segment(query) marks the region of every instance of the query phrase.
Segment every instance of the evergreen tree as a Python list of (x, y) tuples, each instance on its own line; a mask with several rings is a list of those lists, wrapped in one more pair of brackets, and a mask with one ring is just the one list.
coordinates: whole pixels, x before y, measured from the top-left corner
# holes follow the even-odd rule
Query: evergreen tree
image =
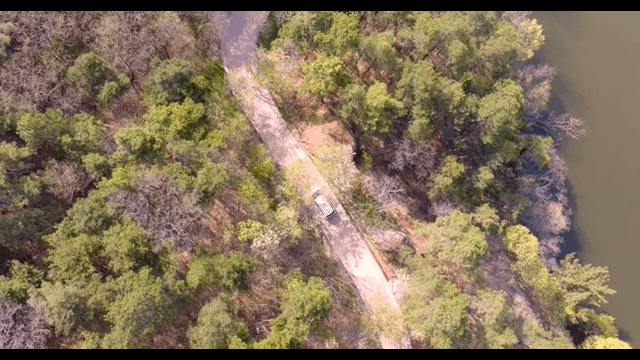
[(433, 254), (450, 266), (454, 264), (460, 265), (467, 270), (474, 270), (479, 266), (480, 260), (486, 253), (488, 247), (483, 233), (480, 228), (472, 224), (472, 215), (461, 212), (457, 210), (446, 216), (438, 217), (434, 223), (417, 223), (414, 230), (427, 238), (429, 243), (429, 247)]
[(560, 263), (554, 274), (559, 281), (561, 290), (565, 301), (566, 306), (565, 310), (570, 320), (575, 322), (576, 319), (585, 320), (584, 315), (584, 311), (589, 307), (598, 307), (607, 302), (605, 295), (617, 293), (606, 284), (609, 280), (609, 272), (607, 267), (597, 267), (590, 264), (582, 265), (579, 260), (575, 257), (575, 253), (570, 253)]
[(224, 299), (220, 296), (203, 306), (198, 315), (197, 324), (189, 328), (187, 335), (189, 339), (190, 348), (195, 349), (222, 349), (231, 347), (232, 343), (236, 342), (235, 346), (238, 347), (237, 340), (246, 345), (250, 338), (249, 330), (247, 324), (243, 321), (235, 318), (232, 313), (233, 307), (229, 299)]

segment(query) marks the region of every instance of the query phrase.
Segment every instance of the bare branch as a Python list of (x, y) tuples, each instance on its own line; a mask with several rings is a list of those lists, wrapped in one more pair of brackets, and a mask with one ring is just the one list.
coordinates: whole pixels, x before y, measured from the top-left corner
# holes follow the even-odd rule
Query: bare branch
[(562, 238), (558, 236), (570, 229), (572, 212), (568, 200), (568, 191), (566, 186), (567, 168), (564, 162), (558, 155), (555, 147), (551, 147), (549, 153), (551, 160), (549, 164), (540, 171), (532, 161), (525, 161), (521, 169), (526, 173), (523, 177), (524, 181), (520, 184), (518, 191), (530, 201), (530, 205), (522, 212), (521, 221), (540, 239), (540, 254), (547, 265), (555, 265), (555, 257), (559, 255)]
[(406, 191), (403, 187), (401, 182), (398, 176), (391, 176), (381, 173), (379, 174), (369, 175), (365, 180), (365, 184), (369, 189), (369, 191), (380, 205), (385, 208), (390, 206), (397, 200), (399, 196), (403, 195)]
[(44, 322), (42, 314), (27, 305), (1, 300), (0, 301), (0, 349), (26, 349), (41, 348), (51, 333)]
[(72, 205), (75, 196), (83, 193), (92, 180), (89, 174), (82, 165), (62, 161), (52, 160), (47, 165), (45, 172), (45, 178), (50, 190), (56, 197), (67, 205)]
[(557, 141), (563, 140), (564, 134), (575, 139), (580, 137), (586, 135), (586, 131), (583, 121), (565, 114), (558, 116), (553, 113), (555, 112), (548, 113), (548, 111), (531, 115), (525, 116), (525, 120), (533, 125), (538, 127), (550, 135)]
[(198, 197), (194, 194), (185, 192), (176, 186), (173, 179), (165, 174), (155, 174), (151, 172), (144, 172), (135, 178), (135, 191), (117, 190), (109, 196), (108, 200), (113, 203), (121, 210), (123, 214), (131, 217), (147, 231), (156, 241), (154, 248), (159, 250), (168, 239), (173, 242), (178, 249), (192, 249), (196, 244), (194, 236), (200, 229), (200, 219), (203, 213), (202, 209), (197, 205)]
[(505, 11), (502, 16), (502, 18), (510, 22), (514, 25), (518, 25), (519, 24), (528, 18), (532, 11)]
[(407, 139), (403, 139), (396, 148), (390, 165), (392, 169), (400, 171), (407, 167), (411, 168), (419, 179), (424, 179), (428, 177), (431, 172), (437, 168), (437, 151), (435, 146), (429, 142), (425, 142), (416, 144)]

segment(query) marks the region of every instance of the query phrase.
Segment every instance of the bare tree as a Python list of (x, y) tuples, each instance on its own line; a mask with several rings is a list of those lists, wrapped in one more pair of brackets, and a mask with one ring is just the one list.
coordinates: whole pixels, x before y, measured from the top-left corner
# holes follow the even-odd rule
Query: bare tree
[(502, 18), (512, 23), (514, 26), (519, 24), (525, 20), (527, 20), (532, 11), (506, 11), (502, 14)]
[(369, 189), (369, 191), (380, 205), (384, 208), (391, 206), (398, 198), (406, 192), (398, 176), (390, 176), (383, 173), (375, 173), (377, 174), (372, 174), (366, 177), (365, 184)]
[(533, 161), (523, 159), (523, 181), (517, 190), (530, 201), (530, 205), (522, 212), (521, 220), (540, 240), (540, 254), (548, 265), (555, 265), (555, 256), (559, 255), (561, 240), (560, 235), (570, 229), (572, 212), (569, 206), (568, 191), (566, 186), (567, 170), (565, 163), (559, 156), (555, 147), (550, 147), (549, 152), (552, 161), (540, 171)]
[(550, 96), (551, 88), (551, 83), (556, 73), (557, 70), (547, 64), (537, 65), (529, 64), (518, 70), (516, 75), (523, 90), (525, 97), (525, 108), (526, 114), (531, 115), (535, 114), (541, 110), (545, 110)]
[(404, 170), (406, 168), (411, 168), (419, 179), (426, 179), (432, 171), (436, 169), (438, 164), (437, 157), (437, 148), (432, 142), (422, 142), (417, 144), (408, 139), (403, 139), (397, 146), (395, 150), (392, 154), (391, 163), (390, 167), (395, 170), (400, 171)]
[(569, 136), (575, 139), (586, 134), (583, 121), (565, 114), (559, 116), (552, 112), (543, 111), (531, 115), (525, 116), (524, 119), (531, 124), (540, 128), (548, 134), (552, 136), (556, 141), (561, 141), (565, 135)]
[(157, 36), (159, 41), (158, 45), (168, 58), (179, 57), (188, 59), (195, 54), (195, 39), (190, 31), (186, 22), (181, 20), (178, 16), (165, 16), (160, 19), (155, 27)]
[(44, 321), (41, 313), (26, 305), (8, 301), (0, 300), (0, 349), (26, 349), (41, 348), (51, 333)]
[(108, 198), (123, 214), (131, 217), (146, 230), (148, 234), (156, 240), (154, 248), (157, 250), (161, 248), (167, 240), (172, 241), (178, 249), (192, 249), (196, 244), (194, 236), (201, 228), (200, 222), (203, 212), (197, 203), (198, 197), (192, 193), (187, 193), (179, 188), (171, 177), (165, 174), (146, 171), (136, 177), (134, 181), (134, 190), (116, 190)]
[(202, 51), (204, 53), (211, 57), (219, 57), (220, 55), (221, 40), (225, 29), (225, 16), (223, 12), (215, 11), (184, 11), (179, 13), (181, 17), (189, 20), (193, 27), (194, 36)]
[(340, 144), (335, 142), (328, 142), (319, 147), (315, 152), (315, 158), (319, 160), (317, 166), (322, 175), (338, 190), (344, 192), (348, 192), (356, 183), (359, 173), (353, 161), (352, 152), (349, 146)]
[(461, 204), (455, 200), (451, 198), (447, 197), (439, 197), (436, 201), (432, 202), (432, 210), (433, 214), (439, 217), (448, 215), (455, 210), (459, 210), (463, 208)]
[(47, 185), (56, 198), (60, 200), (68, 206), (72, 205), (75, 196), (83, 193), (92, 180), (90, 175), (83, 166), (75, 163), (71, 163), (63, 161), (51, 160), (47, 165), (45, 169), (45, 177)]
[(125, 72), (130, 78), (135, 88), (140, 89), (142, 81), (148, 72), (150, 60), (158, 45), (158, 41), (149, 24), (151, 12), (110, 12), (103, 15), (96, 27), (95, 32), (96, 40), (93, 47), (96, 53), (102, 57), (119, 70)]
[(0, 17), (8, 18), (14, 25), (10, 35), (12, 39), (11, 45), (8, 50), (9, 58), (0, 64), (0, 87), (12, 97), (34, 105), (41, 110), (51, 107), (61, 108), (66, 114), (74, 113), (80, 105), (76, 95), (78, 89), (65, 83), (62, 78), (61, 70), (71, 65), (77, 55), (79, 49), (91, 43), (92, 38), (91, 31), (100, 14), (95, 12), (3, 12)]

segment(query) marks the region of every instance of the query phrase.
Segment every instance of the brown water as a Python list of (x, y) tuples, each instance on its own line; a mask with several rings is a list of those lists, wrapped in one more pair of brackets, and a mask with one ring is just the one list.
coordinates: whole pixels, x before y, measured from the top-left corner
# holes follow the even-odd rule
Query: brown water
[(533, 16), (543, 25), (546, 42), (535, 59), (549, 64), (558, 70), (553, 86), (551, 108), (566, 112), (585, 121), (587, 135), (579, 140), (566, 140), (561, 147), (561, 152), (568, 166), (570, 183), (574, 197), (574, 229), (566, 238), (568, 251), (577, 251), (582, 262), (609, 267), (611, 275), (610, 286), (618, 292), (608, 297), (610, 302), (603, 308), (616, 318), (623, 339), (630, 341), (635, 348), (640, 347), (640, 312), (637, 307), (640, 290), (640, 200), (640, 75), (640, 12), (534, 12)]

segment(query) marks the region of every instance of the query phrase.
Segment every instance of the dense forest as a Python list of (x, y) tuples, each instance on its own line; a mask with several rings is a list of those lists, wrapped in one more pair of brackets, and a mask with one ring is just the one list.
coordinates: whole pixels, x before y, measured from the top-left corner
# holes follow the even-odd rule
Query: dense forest
[[(0, 348), (378, 348), (380, 332), (393, 339), (408, 331), (414, 348), (631, 348), (619, 336), (613, 317), (598, 310), (610, 293), (608, 268), (583, 264), (572, 253), (559, 260), (563, 235), (571, 225), (565, 165), (556, 149), (563, 137), (581, 137), (585, 132), (579, 119), (547, 110), (554, 68), (529, 61), (544, 42), (542, 27), (525, 12), (270, 12), (263, 27), (257, 52), (260, 75), (290, 126), (338, 124), (349, 134), (349, 142), (325, 142), (311, 156), (375, 251), (382, 268), (398, 289), (402, 318), (368, 313), (339, 264), (333, 259), (303, 195), (296, 190), (297, 173), (278, 168), (229, 91), (219, 53), (225, 14), (211, 12), (5, 12), (0, 13)], [(403, 241), (387, 241), (378, 234), (390, 231), (407, 235)]]

